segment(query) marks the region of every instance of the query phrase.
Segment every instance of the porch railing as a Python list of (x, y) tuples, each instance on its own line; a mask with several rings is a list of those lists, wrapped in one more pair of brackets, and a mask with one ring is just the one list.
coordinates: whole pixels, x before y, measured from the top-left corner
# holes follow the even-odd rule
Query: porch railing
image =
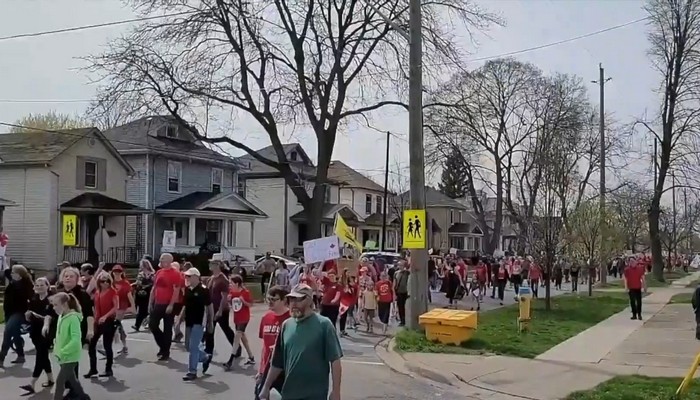
[[(113, 247), (108, 249), (104, 256), (104, 262), (108, 264), (136, 264), (140, 261), (144, 254), (143, 250), (135, 246), (124, 246), (122, 247)], [(64, 261), (68, 261), (72, 264), (78, 264), (88, 262), (96, 263), (100, 261), (95, 256), (95, 259), (91, 260), (89, 248), (85, 247), (66, 247), (64, 250)]]

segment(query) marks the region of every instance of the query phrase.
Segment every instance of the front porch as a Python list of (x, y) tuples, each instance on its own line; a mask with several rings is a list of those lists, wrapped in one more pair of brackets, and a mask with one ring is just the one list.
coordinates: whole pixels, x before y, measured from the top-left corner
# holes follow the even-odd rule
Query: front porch
[[(350, 206), (343, 204), (334, 204), (326, 203), (323, 208), (320, 233), (322, 237), (331, 236), (335, 234), (334, 229), (336, 215), (339, 214), (350, 228), (354, 231), (355, 237), (359, 242), (358, 233), (358, 227), (364, 222), (361, 216), (354, 211)], [(301, 211), (289, 217), (289, 221), (297, 225), (297, 239), (290, 247), (293, 253), (303, 251), (303, 243), (311, 238), (308, 232), (308, 217), (305, 211)]]
[(472, 226), (467, 223), (455, 223), (449, 228), (448, 233), (449, 245), (450, 249), (455, 249), (459, 251), (465, 251), (471, 255), (476, 255), (481, 254), (482, 250), (483, 233), (477, 225)]
[[(155, 242), (161, 241), (160, 252), (187, 254), (212, 253), (222, 253), (224, 260), (230, 260), (239, 255), (252, 260), (255, 255), (255, 224), (257, 219), (268, 217), (261, 210), (234, 193), (223, 194), (204, 192), (196, 192), (156, 208), (155, 231)], [(174, 236), (174, 241), (170, 242), (165, 238)]]
[(142, 241), (138, 238), (135, 246), (127, 246), (127, 217), (135, 217), (137, 227), (136, 232), (140, 235), (143, 216), (148, 211), (134, 205), (96, 193), (86, 192), (60, 205), (61, 235), (61, 242), (59, 246), (58, 262), (67, 261), (73, 264), (91, 263), (95, 266), (99, 263), (133, 265), (137, 264), (144, 254), (144, 250), (141, 246)]
[(384, 221), (384, 215), (381, 213), (374, 213), (365, 219), (363, 224), (359, 228), (359, 235), (365, 251), (370, 250), (381, 250), (398, 252), (399, 248), (398, 239), (400, 234), (401, 224), (400, 220), (397, 216), (387, 215), (386, 222), (386, 244), (382, 244), (382, 228)]

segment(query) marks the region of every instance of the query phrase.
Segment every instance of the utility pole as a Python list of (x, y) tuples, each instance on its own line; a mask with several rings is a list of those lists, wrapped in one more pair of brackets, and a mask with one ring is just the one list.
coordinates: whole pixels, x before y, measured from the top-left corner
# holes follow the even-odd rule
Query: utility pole
[(675, 172), (671, 170), (672, 186), (672, 211), (673, 215), (672, 226), (673, 231), (671, 236), (672, 240), (671, 245), (669, 249), (669, 268), (672, 268), (673, 262), (674, 260), (670, 257), (673, 252), (674, 258), (677, 257), (676, 251), (678, 234), (677, 229), (677, 218), (676, 195), (676, 181)]
[(391, 132), (387, 130), (386, 141), (386, 151), (385, 168), (384, 185), (384, 189), (382, 211), (382, 232), (380, 248), (381, 251), (385, 250), (386, 244), (387, 224), (388, 202), (388, 186), (389, 168), (390, 146), (390, 140)]
[(599, 114), (600, 154), (600, 188), (599, 223), (600, 227), (599, 258), (599, 271), (601, 283), (605, 284), (607, 279), (607, 265), (605, 257), (605, 245), (606, 241), (605, 237), (607, 232), (605, 212), (606, 208), (606, 151), (605, 128), (605, 85), (611, 78), (605, 78), (604, 69), (601, 62), (599, 65), (599, 79), (592, 82), (599, 84), (600, 106)]
[(687, 200), (687, 189), (685, 186), (683, 189), (684, 211), (684, 220), (687, 225), (685, 235), (687, 236), (685, 254), (690, 254), (690, 246), (692, 234), (692, 219), (690, 215)]
[[(425, 175), (423, 129), (422, 95), (422, 19), (421, 0), (410, 0), (409, 9), (410, 14), (409, 27), (409, 148), (410, 176), (410, 209), (425, 209)], [(419, 322), (419, 316), (427, 311), (428, 305), (427, 265), (428, 259), (427, 248), (411, 250), (409, 301), (407, 324), (409, 329), (421, 329)], [(426, 220), (426, 225), (430, 224)]]

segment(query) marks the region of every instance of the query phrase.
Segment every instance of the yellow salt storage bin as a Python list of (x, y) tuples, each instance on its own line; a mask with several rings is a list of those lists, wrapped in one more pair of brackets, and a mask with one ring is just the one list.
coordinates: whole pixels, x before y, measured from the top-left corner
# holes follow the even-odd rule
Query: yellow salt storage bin
[(477, 313), (474, 311), (469, 311), (437, 308), (430, 311), (424, 314), (419, 317), (419, 323), (425, 328), (426, 338), (432, 341), (437, 341), (444, 344), (451, 344), (458, 345), (471, 339), (477, 327)]

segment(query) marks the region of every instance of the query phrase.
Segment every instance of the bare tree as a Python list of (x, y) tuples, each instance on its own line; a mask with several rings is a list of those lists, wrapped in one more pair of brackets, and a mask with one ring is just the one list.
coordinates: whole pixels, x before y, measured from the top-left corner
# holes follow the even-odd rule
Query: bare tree
[[(426, 113), (426, 126), (429, 131), (426, 148), (426, 163), (436, 164), (451, 156), (461, 160), (467, 179), (468, 193), (479, 224), (484, 229), (485, 251), (491, 254), (497, 249), (502, 226), (508, 171), (506, 161), (521, 144), (529, 138), (535, 129), (531, 123), (531, 110), (527, 105), (532, 97), (537, 95), (536, 88), (543, 74), (534, 66), (508, 58), (489, 61), (482, 67), (472, 72), (463, 72), (456, 75), (435, 94), (433, 98), (446, 105), (433, 108)], [(478, 192), (479, 183), (495, 195), (495, 217), (493, 225), (487, 223), (486, 216), (489, 210), (485, 210)]]
[(677, 256), (679, 247), (681, 247), (697, 234), (700, 221), (700, 209), (697, 204), (692, 204), (685, 210), (668, 208), (662, 209), (660, 220), (660, 239), (663, 251), (667, 253), (667, 266), (670, 270), (673, 266), (672, 260)]
[(90, 104), (84, 118), (92, 122), (93, 125), (104, 131), (127, 123), (133, 118), (133, 115), (126, 104), (121, 102), (119, 99), (103, 99), (100, 101), (96, 101)]
[[(407, 0), (349, 1), (249, 0), (203, 0), (187, 2), (166, 0), (128, 0), (136, 9), (146, 14), (166, 12), (180, 15), (145, 22), (126, 37), (114, 41), (106, 54), (90, 58), (92, 70), (102, 74), (103, 86), (98, 101), (130, 104), (135, 112), (169, 112), (184, 126), (188, 126), (198, 139), (212, 143), (226, 143), (249, 154), (258, 161), (280, 172), (309, 216), (309, 236), (318, 237), (328, 169), (337, 135), (350, 121), (387, 106), (407, 107), (401, 98), (391, 94), (404, 85), (408, 62), (408, 47), (396, 27), (406, 27), (409, 17)], [(423, 4), (424, 60), (426, 64), (454, 66), (461, 55), (450, 30), (456, 25), (466, 25), (468, 29), (482, 29), (499, 19), (468, 0), (436, 0)], [(202, 124), (197, 122), (198, 111), (203, 108), (236, 113), (268, 136), (276, 159), (263, 157), (241, 140), (242, 130), (217, 137), (200, 133)], [(314, 133), (318, 148), (314, 190), (310, 194), (305, 191), (284, 151), (281, 134), (289, 127), (298, 129), (300, 124)]]
[(651, 121), (640, 121), (660, 145), (660, 153), (655, 161), (658, 166), (658, 173), (648, 214), (649, 232), (653, 263), (653, 274), (656, 279), (663, 281), (663, 261), (660, 220), (661, 214), (661, 199), (666, 190), (666, 181), (669, 171), (687, 155), (684, 150), (687, 145), (692, 142), (700, 127), (700, 109), (699, 105), (700, 75), (700, 2), (693, 0), (647, 0), (645, 7), (650, 19), (650, 31), (648, 35), (651, 47), (649, 53), (653, 65), (661, 76), (660, 91), (660, 102), (658, 119)]
[(652, 192), (636, 182), (627, 182), (627, 184), (618, 191), (611, 193), (609, 204), (611, 212), (614, 213), (616, 223), (624, 236), (625, 248), (634, 252), (638, 244), (642, 243), (642, 236), (647, 227), (648, 219), (647, 213), (651, 204)]

